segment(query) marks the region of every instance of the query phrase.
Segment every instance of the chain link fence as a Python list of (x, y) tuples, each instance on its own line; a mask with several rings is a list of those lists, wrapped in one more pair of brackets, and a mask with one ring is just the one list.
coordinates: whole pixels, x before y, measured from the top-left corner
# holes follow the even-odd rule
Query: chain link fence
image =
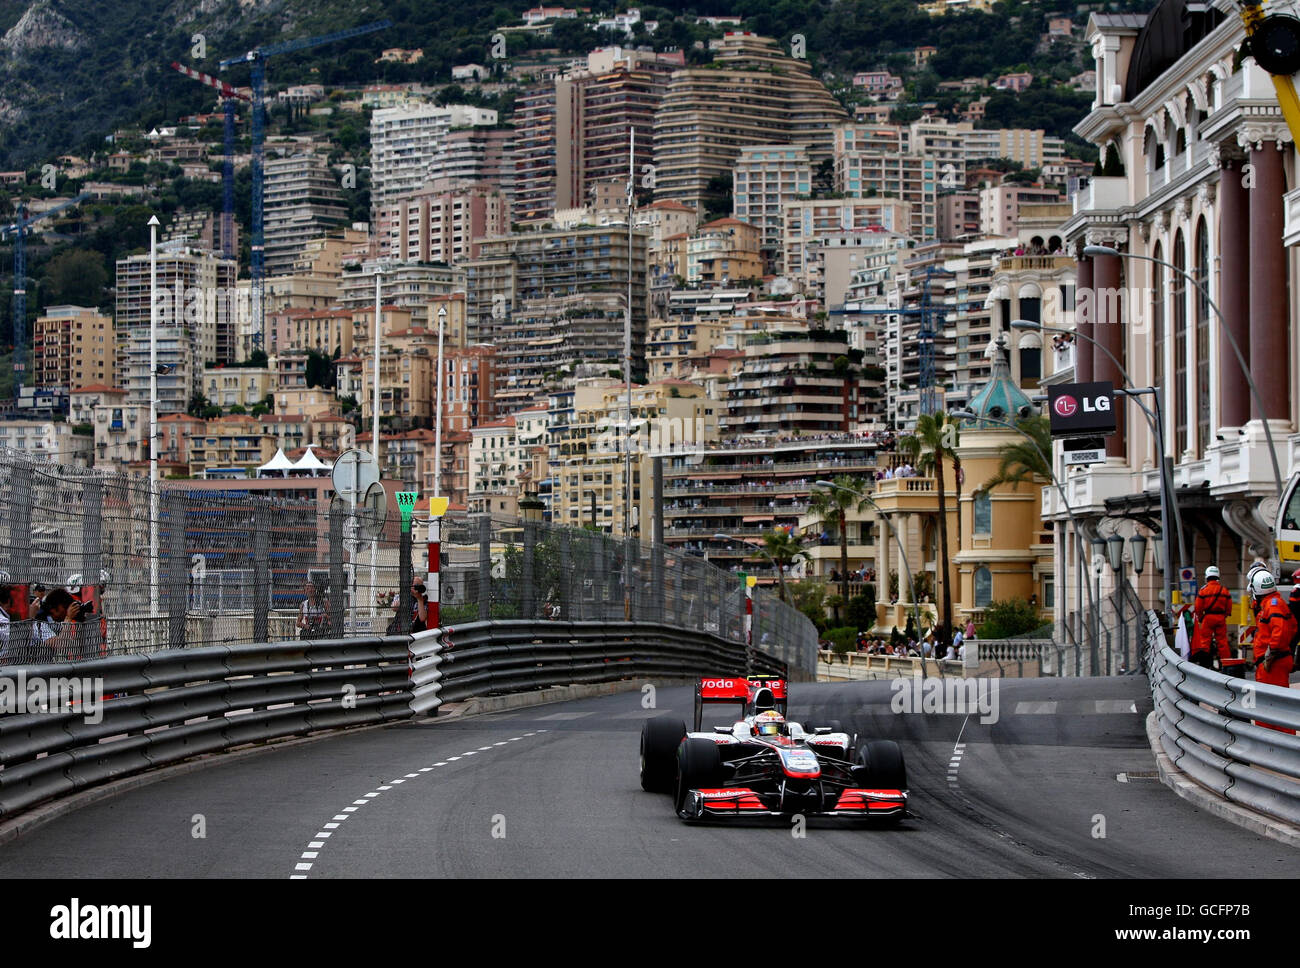
[[(425, 548), (414, 549), (394, 507), (384, 518), (325, 499), (320, 481), (285, 482), (281, 497), (255, 493), (233, 480), (214, 488), (164, 480), (154, 503), (147, 480), (43, 462), (0, 451), (0, 572), (0, 583), (10, 584), (8, 642), (0, 642), (0, 664), (18, 664), (193, 647), (376, 635), (408, 631), (414, 611), (413, 586), (426, 574)], [(483, 515), (455, 515), (442, 519), (441, 625), (496, 619), (657, 622), (710, 632), (741, 643), (745, 635), (745, 597), (741, 581), (694, 556), (593, 532)], [(760, 589), (755, 592), (753, 645), (797, 668), (816, 669), (816, 632), (810, 621)]]

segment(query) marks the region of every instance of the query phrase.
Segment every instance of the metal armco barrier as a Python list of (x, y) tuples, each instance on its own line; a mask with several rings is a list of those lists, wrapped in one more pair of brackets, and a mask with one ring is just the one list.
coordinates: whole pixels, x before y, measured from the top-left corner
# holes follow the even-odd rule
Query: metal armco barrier
[(1300, 730), (1300, 691), (1227, 676), (1183, 660), (1168, 646), (1157, 616), (1150, 612), (1147, 631), (1147, 664), (1162, 747), (1180, 771), (1229, 801), (1300, 824), (1300, 738), (1259, 724), (1264, 723)]
[(0, 716), (0, 817), (6, 817), (43, 800), (120, 776), (166, 765), (197, 755), (312, 731), (409, 717), (408, 637), (392, 637), (175, 650), (66, 663), (0, 668), (0, 676), (11, 691), (23, 683), (104, 680), (98, 716), (88, 715), (88, 708), (68, 709), (65, 703), (51, 702), (49, 711), (27, 711)]
[[(153, 769), (199, 755), (322, 730), (399, 720), (434, 711), (440, 704), (497, 693), (524, 692), (559, 685), (712, 674), (741, 675), (747, 668), (745, 647), (717, 635), (670, 626), (632, 623), (499, 620), (433, 630), (415, 635), (183, 649), (50, 664), (0, 667), (0, 694), (7, 699), (0, 715), (0, 818), (7, 818), (40, 802), (125, 775)], [(26, 685), (67, 683), (95, 683), (91, 701), (71, 709), (54, 687), (46, 712), (28, 708)], [(749, 665), (755, 673), (785, 675), (786, 664), (757, 652)]]
[[(614, 622), (533, 622), (505, 620), (473, 623), (415, 634), (412, 644), (412, 712), (426, 713), (444, 703), (492, 694), (528, 691), (559, 685), (615, 681), (624, 679), (705, 675), (744, 675), (746, 666), (745, 647), (713, 634), (679, 628)], [(752, 665), (753, 673), (785, 676), (786, 664), (756, 651)]]

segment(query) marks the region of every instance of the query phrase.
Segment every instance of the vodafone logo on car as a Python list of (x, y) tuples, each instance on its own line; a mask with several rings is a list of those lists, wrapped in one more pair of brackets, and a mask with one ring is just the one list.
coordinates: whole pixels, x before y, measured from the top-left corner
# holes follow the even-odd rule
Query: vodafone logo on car
[(1078, 403), (1074, 397), (1067, 395), (1058, 396), (1053, 405), (1054, 410), (1060, 417), (1072, 417), (1078, 410)]

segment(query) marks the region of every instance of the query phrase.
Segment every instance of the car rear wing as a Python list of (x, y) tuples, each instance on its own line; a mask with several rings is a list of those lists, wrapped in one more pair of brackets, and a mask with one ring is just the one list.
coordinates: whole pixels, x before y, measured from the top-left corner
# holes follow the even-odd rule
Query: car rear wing
[(766, 708), (774, 709), (785, 716), (787, 705), (787, 683), (784, 679), (767, 676), (752, 676), (748, 677), (704, 677), (696, 681), (694, 711), (694, 731), (698, 732), (701, 728), (704, 704), (739, 703), (741, 717)]

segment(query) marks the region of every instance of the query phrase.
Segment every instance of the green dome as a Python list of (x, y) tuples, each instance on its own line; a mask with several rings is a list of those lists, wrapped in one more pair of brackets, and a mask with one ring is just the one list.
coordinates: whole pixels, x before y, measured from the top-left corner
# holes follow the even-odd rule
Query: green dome
[(971, 400), (969, 409), (981, 418), (990, 418), (989, 420), (977, 419), (966, 421), (967, 425), (980, 429), (1004, 429), (1002, 423), (1015, 423), (1023, 407), (1032, 407), (1030, 399), (1016, 384), (1012, 378), (1005, 348), (1005, 337), (1001, 336), (989, 347), (994, 359), (990, 381)]

